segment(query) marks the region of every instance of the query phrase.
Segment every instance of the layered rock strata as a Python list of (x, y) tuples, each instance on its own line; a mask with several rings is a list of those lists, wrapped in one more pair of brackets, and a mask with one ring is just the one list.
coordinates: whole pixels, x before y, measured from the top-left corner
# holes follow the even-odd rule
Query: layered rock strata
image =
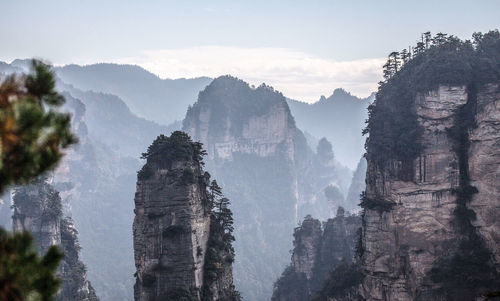
[[(473, 300), (495, 287), (494, 280), (487, 282), (499, 272), (500, 224), (499, 196), (500, 158), (499, 154), (500, 136), (500, 94), (497, 85), (488, 85), (480, 88), (477, 92), (465, 86), (441, 86), (437, 89), (417, 96), (413, 109), (423, 130), (420, 140), (425, 147), (412, 164), (408, 177), (397, 176), (402, 172), (402, 162), (393, 158), (382, 167), (374, 161), (368, 160), (367, 183), (364, 205), (363, 248), (362, 265), (365, 277), (360, 288), (361, 295), (367, 300)], [(473, 288), (468, 283), (457, 284), (453, 278), (466, 276), (470, 279), (479, 278)], [(368, 147), (368, 159), (371, 151)]]

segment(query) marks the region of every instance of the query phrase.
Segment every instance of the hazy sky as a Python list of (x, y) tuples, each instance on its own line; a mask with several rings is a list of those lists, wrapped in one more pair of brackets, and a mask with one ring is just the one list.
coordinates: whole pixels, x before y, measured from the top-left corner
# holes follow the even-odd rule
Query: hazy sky
[(0, 0), (0, 60), (9, 62), (15, 58), (40, 57), (59, 65), (70, 63), (86, 64), (100, 62), (114, 62), (138, 64), (163, 78), (193, 77), (205, 75), (213, 77), (224, 74), (232, 74), (255, 84), (266, 82), (290, 97), (313, 102), (321, 95), (329, 95), (337, 87), (343, 87), (359, 96), (366, 96), (375, 89), (381, 77), (381, 66), (387, 53), (412, 45), (423, 31), (444, 32), (467, 38), (475, 31), (485, 31), (500, 27), (500, 0), (408, 1), (369, 0), (365, 1), (236, 1), (136, 1), (72, 0), (50, 1)]

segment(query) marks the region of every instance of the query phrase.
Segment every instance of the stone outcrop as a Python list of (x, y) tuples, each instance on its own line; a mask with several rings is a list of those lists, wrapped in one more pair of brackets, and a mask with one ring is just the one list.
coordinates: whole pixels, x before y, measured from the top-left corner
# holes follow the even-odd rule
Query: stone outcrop
[(136, 269), (135, 300), (236, 300), (232, 279), (232, 253), (218, 250), (217, 243), (224, 234), (216, 226), (210, 203), (210, 197), (207, 192), (210, 175), (202, 170), (202, 153), (201, 145), (190, 140), (189, 136), (181, 132), (174, 132), (171, 137), (159, 136), (145, 154), (146, 163), (138, 174), (137, 189), (135, 200), (135, 217), (133, 227), (135, 261)]
[[(238, 255), (234, 266), (235, 282), (246, 300), (255, 301), (268, 299), (272, 293), (272, 283), (283, 270), (287, 263), (286, 255), (291, 246), (289, 235), (299, 220), (308, 214), (326, 219), (330, 217), (328, 203), (324, 195), (324, 188), (335, 181), (332, 171), (333, 152), (326, 162), (318, 162), (314, 152), (310, 149), (303, 134), (296, 126), (286, 101), (282, 94), (263, 84), (255, 88), (240, 80), (229, 76), (224, 76), (216, 79), (199, 94), (198, 101), (188, 109), (183, 125), (183, 130), (190, 134), (194, 141), (202, 142), (207, 151), (207, 170), (215, 175), (228, 197), (234, 200), (232, 208), (235, 215), (235, 248)], [(317, 165), (324, 169), (317, 173)]]
[(79, 252), (80, 248), (77, 237), (77, 232), (73, 225), (71, 218), (63, 218), (62, 213), (62, 207), (60, 195), (51, 185), (47, 183), (45, 178), (40, 178), (33, 182), (32, 184), (15, 189), (15, 194), (13, 200), (14, 213), (12, 219), (13, 231), (27, 231), (31, 233), (34, 238), (37, 249), (40, 254), (44, 254), (51, 246), (57, 245), (65, 255), (58, 269), (58, 276), (62, 279), (60, 291), (57, 296), (57, 300), (64, 301), (97, 301), (98, 299), (92, 286), (87, 279), (85, 266), (79, 259)]
[[(415, 110), (419, 124), (422, 128), (421, 142), (424, 147), (419, 156), (411, 162), (411, 168), (404, 171), (402, 162), (393, 158), (381, 166), (372, 160), (368, 160), (362, 238), (362, 267), (365, 276), (360, 289), (361, 295), (368, 300), (474, 300), (486, 291), (495, 289), (494, 281), (485, 283), (499, 271), (500, 227), (499, 193), (500, 161), (499, 149), (500, 141), (500, 96), (498, 85), (484, 85), (476, 91), (464, 86), (441, 86), (437, 89), (418, 95), (411, 110)], [(470, 282), (453, 283), (455, 277), (479, 278), (472, 288), (468, 286)], [(467, 126), (473, 119), (476, 126)], [(368, 158), (372, 150), (368, 148)], [(403, 177), (401, 173), (410, 174)]]
[(300, 227), (297, 227), (294, 232), (294, 247), (290, 266), (286, 268), (282, 275), (275, 284), (272, 301), (308, 301), (312, 295), (319, 291), (331, 271), (341, 263), (351, 263), (354, 259), (355, 248), (359, 235), (359, 230), (361, 226), (361, 220), (360, 216), (346, 214), (343, 208), (339, 207), (336, 218), (326, 220), (322, 226), (320, 221), (309, 216), (305, 218)]

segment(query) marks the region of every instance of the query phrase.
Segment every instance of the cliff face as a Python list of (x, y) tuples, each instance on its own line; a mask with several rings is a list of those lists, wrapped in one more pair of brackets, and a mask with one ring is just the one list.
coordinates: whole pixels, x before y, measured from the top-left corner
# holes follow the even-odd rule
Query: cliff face
[(61, 245), (61, 225), (62, 209), (61, 200), (58, 193), (49, 184), (45, 183), (45, 179), (40, 179), (32, 184), (16, 189), (13, 201), (14, 213), (12, 217), (13, 221), (13, 231), (27, 231), (31, 233), (35, 241), (37, 248), (40, 253), (45, 253), (51, 245)]
[(46, 183), (44, 179), (40, 179), (29, 185), (16, 189), (13, 201), (14, 205), (13, 226), (13, 231), (27, 231), (31, 233), (34, 238), (39, 253), (44, 254), (50, 246), (56, 245), (64, 252), (64, 257), (58, 269), (58, 276), (62, 279), (61, 289), (56, 299), (63, 301), (68, 300), (97, 301), (98, 299), (92, 286), (87, 279), (85, 266), (79, 259), (79, 252), (80, 248), (77, 237), (77, 232), (71, 219), (62, 217), (62, 210), (61, 199), (58, 192), (50, 185)]
[(296, 126), (285, 99), (282, 94), (265, 84), (255, 88), (240, 80), (229, 76), (224, 76), (216, 79), (199, 94), (198, 101), (188, 109), (182, 128), (191, 135), (195, 141), (200, 141), (206, 147), (208, 155), (207, 169), (216, 176), (228, 196), (235, 201), (233, 207), (235, 218), (235, 249), (238, 254), (234, 268), (236, 284), (246, 299), (251, 301), (268, 299), (272, 293), (271, 283), (275, 280), (286, 265), (286, 255), (291, 245), (287, 238), (299, 219), (307, 214), (328, 218), (330, 211), (320, 182), (326, 186), (334, 181), (329, 162), (320, 162), (327, 170), (317, 174), (315, 154), (309, 147), (303, 134)]
[(369, 107), (369, 117), (365, 133), (370, 133), (367, 142), (367, 164), (366, 187), (361, 204), (364, 209), (360, 253), (360, 263), (362, 274), (353, 285), (358, 287), (361, 297), (368, 300), (484, 300), (484, 294), (500, 290), (500, 266), (498, 255), (500, 239), (497, 233), (499, 224), (498, 197), (499, 154), (500, 94), (499, 90), (500, 34), (496, 29), (485, 34), (477, 33), (473, 35), (473, 43), (440, 33), (412, 53), (400, 60), (396, 51), (392, 53), (384, 71), (385, 81), (381, 83), (374, 104)]
[(147, 162), (138, 174), (137, 189), (135, 200), (135, 217), (133, 226), (135, 262), (136, 268), (135, 300), (233, 300), (234, 288), (232, 281), (232, 252), (220, 251), (217, 244), (225, 233), (218, 227), (211, 210), (210, 195), (206, 192), (210, 176), (202, 170), (202, 152), (200, 143), (193, 143), (185, 133), (174, 132), (171, 137), (159, 136), (150, 147), (146, 156)]
[(259, 157), (267, 157), (284, 152), (286, 159), (293, 160), (294, 156), (294, 144), (297, 134), (293, 118), (283, 96), (270, 87), (263, 85), (255, 89), (250, 88), (247, 83), (229, 76), (225, 76), (216, 79), (204, 90), (200, 94), (197, 102), (194, 106), (189, 108), (183, 126), (184, 130), (189, 132), (194, 139), (203, 143), (207, 151), (209, 159), (214, 160), (232, 159), (235, 153), (255, 155)]
[(477, 125), (470, 133), (469, 161), (468, 161), (471, 184), (477, 188), (478, 192), (474, 197), (474, 201), (470, 203), (469, 208), (476, 213), (476, 219), (473, 224), (485, 241), (488, 248), (494, 257), (498, 270), (500, 261), (500, 204), (498, 201), (500, 193), (500, 186), (499, 182), (500, 174), (500, 153), (499, 149), (500, 137), (500, 94), (499, 85), (489, 85), (480, 90), (477, 96), (477, 111), (475, 115), (475, 121)]
[[(363, 268), (366, 274), (360, 291), (366, 300), (442, 300), (451, 296), (455, 300), (472, 300), (494, 286), (487, 287), (485, 282), (499, 270), (499, 253), (500, 239), (498, 232), (500, 226), (498, 197), (499, 193), (500, 160), (498, 146), (500, 142), (500, 95), (497, 84), (480, 88), (477, 93), (467, 90), (465, 86), (441, 86), (436, 90), (416, 97), (414, 108), (423, 131), (420, 140), (425, 147), (417, 158), (413, 160), (411, 168), (403, 171), (402, 162), (393, 158), (382, 168), (372, 160), (368, 160), (367, 182), (363, 234)], [(460, 286), (453, 282), (453, 277), (465, 277), (466, 273), (471, 280), (475, 277), (483, 279), (470, 288), (465, 282)], [(477, 126), (467, 128), (468, 119), (475, 119)], [(465, 196), (470, 196), (471, 200), (460, 202)], [(494, 255), (489, 260), (488, 252)], [(469, 174), (470, 186), (466, 181)], [(469, 228), (468, 219), (473, 224)], [(472, 257), (476, 262), (469, 262)]]
[(320, 290), (322, 285), (328, 277), (329, 272), (342, 263), (349, 263), (353, 261), (355, 248), (358, 238), (358, 232), (361, 226), (361, 217), (354, 215), (344, 215), (344, 210), (339, 208), (336, 217), (325, 222), (321, 225), (320, 221), (307, 216), (299, 227), (294, 230), (294, 246), (291, 265), (287, 267), (275, 284), (272, 301), (306, 301), (310, 300), (311, 296)]

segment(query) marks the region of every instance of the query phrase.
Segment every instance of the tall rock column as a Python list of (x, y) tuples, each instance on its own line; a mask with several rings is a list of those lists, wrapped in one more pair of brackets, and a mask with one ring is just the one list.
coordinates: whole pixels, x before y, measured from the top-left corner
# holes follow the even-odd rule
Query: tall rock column
[(357, 215), (346, 215), (343, 208), (339, 207), (335, 218), (329, 219), (322, 225), (320, 221), (309, 216), (306, 216), (300, 227), (297, 227), (294, 232), (294, 247), (291, 261), (291, 265), (287, 267), (275, 284), (272, 301), (308, 301), (312, 296), (317, 295), (325, 282), (328, 279), (329, 273), (341, 264), (350, 263), (354, 260), (354, 252), (362, 219)]
[(136, 269), (135, 300), (233, 300), (232, 270), (231, 266), (232, 256), (226, 257), (217, 249), (218, 233), (214, 227), (211, 199), (206, 190), (210, 176), (202, 171), (202, 151), (200, 143), (192, 142), (189, 136), (182, 132), (174, 132), (171, 137), (159, 136), (144, 155), (147, 161), (138, 174), (137, 189), (135, 200), (135, 217), (133, 226), (135, 261)]

